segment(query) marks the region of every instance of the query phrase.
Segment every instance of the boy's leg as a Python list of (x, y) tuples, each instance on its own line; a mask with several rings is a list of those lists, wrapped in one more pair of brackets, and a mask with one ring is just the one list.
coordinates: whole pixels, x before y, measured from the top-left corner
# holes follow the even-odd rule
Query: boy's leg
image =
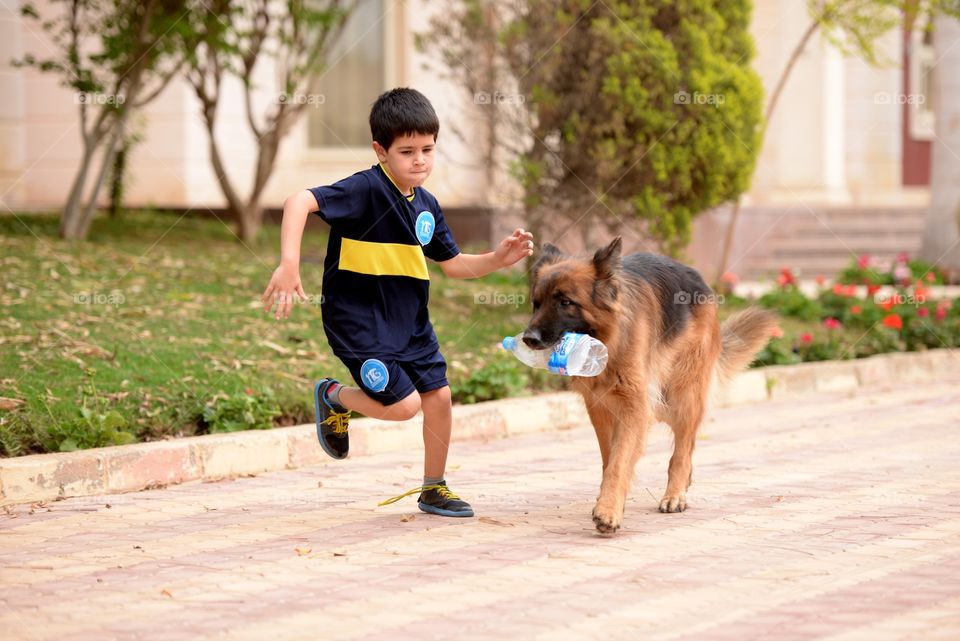
[(443, 479), (450, 441), (452, 425), (452, 415), (451, 394), (449, 386), (444, 387), (420, 394), (420, 401), (423, 412), (423, 436), (425, 452), (424, 465), (424, 475), (428, 478)]
[(421, 397), (415, 390), (398, 402), (386, 405), (368, 396), (364, 391), (357, 387), (349, 387), (343, 386), (339, 393), (340, 404), (347, 409), (358, 412), (366, 416), (383, 420), (396, 420), (400, 421), (412, 418), (421, 409)]
[(376, 359), (341, 359), (359, 385), (364, 385), (365, 389), (344, 386), (334, 379), (322, 379), (314, 388), (318, 439), (325, 452), (335, 459), (344, 459), (349, 451), (348, 427), (351, 410), (360, 412), (370, 417), (387, 420), (406, 420), (416, 415), (420, 408), (420, 397), (405, 371), (395, 362)]

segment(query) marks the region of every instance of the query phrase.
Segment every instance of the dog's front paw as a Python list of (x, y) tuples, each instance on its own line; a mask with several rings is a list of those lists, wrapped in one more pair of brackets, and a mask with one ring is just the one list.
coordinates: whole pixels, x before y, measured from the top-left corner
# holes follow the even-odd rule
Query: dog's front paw
[(671, 496), (665, 495), (661, 501), (659, 507), (659, 511), (663, 513), (676, 513), (683, 512), (687, 506), (685, 494), (679, 494), (681, 495)]
[(594, 509), (592, 515), (597, 531), (604, 534), (611, 534), (615, 532), (620, 528), (622, 521), (623, 509), (619, 510), (602, 506), (599, 502)]

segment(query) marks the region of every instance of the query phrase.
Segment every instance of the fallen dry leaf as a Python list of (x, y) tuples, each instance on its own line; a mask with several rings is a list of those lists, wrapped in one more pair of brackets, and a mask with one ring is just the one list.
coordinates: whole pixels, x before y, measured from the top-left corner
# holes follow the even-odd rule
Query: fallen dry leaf
[(298, 556), (302, 556), (310, 554), (312, 552), (312, 548), (295, 548), (295, 550)]
[(0, 397), (0, 410), (13, 410), (25, 403), (25, 401), (18, 399), (4, 397)]
[(417, 515), (411, 514), (407, 515), (401, 516), (400, 521), (403, 522), (409, 522), (415, 520), (416, 516)]
[(165, 596), (169, 598), (172, 598), (172, 594), (166, 589), (165, 589), (161, 591), (161, 595)]
[(479, 517), (478, 521), (482, 522), (502, 526), (513, 527), (514, 525), (513, 523), (509, 523), (497, 520), (490, 517)]

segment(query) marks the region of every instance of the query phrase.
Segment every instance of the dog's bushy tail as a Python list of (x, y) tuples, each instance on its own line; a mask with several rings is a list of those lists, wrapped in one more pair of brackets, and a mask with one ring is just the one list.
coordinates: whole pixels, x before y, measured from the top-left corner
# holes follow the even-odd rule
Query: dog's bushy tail
[(721, 324), (721, 354), (716, 368), (721, 382), (727, 382), (738, 372), (749, 365), (758, 351), (763, 348), (772, 336), (777, 324), (777, 316), (771, 312), (754, 307), (735, 314)]

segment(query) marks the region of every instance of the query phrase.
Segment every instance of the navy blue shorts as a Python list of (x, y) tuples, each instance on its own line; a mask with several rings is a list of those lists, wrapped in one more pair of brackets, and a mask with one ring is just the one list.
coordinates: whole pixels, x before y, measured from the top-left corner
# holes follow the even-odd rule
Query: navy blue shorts
[(446, 363), (441, 353), (437, 350), (425, 356), (408, 361), (389, 358), (379, 358), (361, 359), (338, 357), (348, 369), (360, 388), (371, 398), (385, 405), (389, 405), (399, 402), (408, 396), (415, 390), (421, 394), (447, 386)]

